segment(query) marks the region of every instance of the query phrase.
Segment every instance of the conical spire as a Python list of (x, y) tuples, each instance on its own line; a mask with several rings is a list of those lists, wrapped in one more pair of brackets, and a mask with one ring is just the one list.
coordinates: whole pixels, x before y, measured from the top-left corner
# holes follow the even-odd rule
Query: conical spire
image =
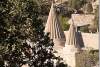
[(54, 7), (54, 6), (53, 2), (49, 13), (49, 14), (47, 22), (45, 29), (45, 32), (49, 32), (50, 34), (50, 38), (53, 39), (60, 39), (65, 38), (65, 36), (61, 26), (60, 22), (56, 13), (56, 11)]
[(77, 39), (76, 32), (76, 28), (73, 22), (70, 26), (69, 30), (69, 34), (68, 45), (72, 45), (76, 46), (77, 44)]
[(76, 67), (76, 57), (77, 51), (78, 53), (80, 49), (79, 47), (78, 49), (79, 45), (77, 41), (77, 37), (76, 34), (77, 32), (76, 27), (72, 21), (72, 25), (71, 23), (69, 30), (68, 41), (66, 41), (65, 47), (63, 49), (63, 58), (68, 65), (68, 66), (72, 67)]

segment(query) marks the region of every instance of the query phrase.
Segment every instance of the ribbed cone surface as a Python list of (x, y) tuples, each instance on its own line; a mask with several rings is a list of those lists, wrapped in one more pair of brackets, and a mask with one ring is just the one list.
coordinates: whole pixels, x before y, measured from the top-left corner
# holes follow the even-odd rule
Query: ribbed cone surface
[(60, 22), (56, 13), (56, 11), (54, 7), (54, 4), (52, 4), (49, 14), (47, 21), (46, 27), (45, 28), (45, 32), (49, 32), (50, 34), (50, 38), (53, 39), (62, 39), (63, 38), (64, 40), (65, 36), (61, 26)]
[(76, 37), (77, 39), (76, 34), (76, 28), (73, 22), (70, 26), (69, 30), (69, 34), (68, 45), (72, 45), (76, 46), (77, 44), (77, 42), (76, 39), (77, 41)]

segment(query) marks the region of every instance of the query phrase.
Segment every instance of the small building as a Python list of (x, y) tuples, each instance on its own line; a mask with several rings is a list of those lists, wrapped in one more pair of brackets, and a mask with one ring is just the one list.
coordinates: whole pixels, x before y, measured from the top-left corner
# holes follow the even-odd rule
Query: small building
[(60, 22), (58, 17), (59, 17), (56, 12), (55, 7), (54, 9), (54, 4), (52, 4), (48, 18), (45, 28), (45, 32), (47, 33), (48, 31), (50, 34), (49, 36), (52, 40), (53, 38), (54, 46), (54, 51), (55, 49), (58, 53), (57, 52), (57, 56), (61, 56), (68, 65), (68, 66), (72, 67), (76, 67), (76, 56), (79, 51), (84, 50), (98, 50), (99, 48), (99, 38), (98, 40), (99, 35), (98, 33), (92, 34), (94, 33), (87, 33), (79, 32), (77, 29), (77, 27), (85, 26), (87, 25), (91, 25), (94, 18), (94, 15), (88, 14), (90, 15), (78, 14), (72, 14), (72, 18), (69, 21), (70, 26), (69, 31), (63, 31), (61, 26), (61, 22)]
[(95, 25), (94, 18), (95, 20), (95, 15), (91, 14), (72, 14), (71, 18), (68, 22), (70, 25), (73, 21), (74, 23), (77, 27), (77, 29), (82, 31), (83, 30), (85, 32), (92, 32), (90, 33), (94, 32), (97, 32), (97, 28), (96, 30), (94, 23)]
[(75, 25), (79, 27), (80, 26), (84, 26), (93, 24), (93, 21), (95, 17), (93, 14), (72, 14), (71, 18), (68, 22), (70, 25), (73, 21)]
[[(49, 16), (48, 16), (47, 22), (45, 27), (45, 32), (47, 32), (50, 33), (49, 37), (52, 39), (53, 39), (53, 42), (54, 42), (54, 49), (56, 49), (58, 52), (60, 52), (63, 46), (64, 47), (64, 44), (65, 44), (65, 35), (64, 35), (64, 31), (62, 30), (61, 23), (58, 17), (58, 16), (54, 7), (56, 5), (52, 4), (51, 8), (49, 13)], [(59, 54), (61, 54), (59, 53)]]

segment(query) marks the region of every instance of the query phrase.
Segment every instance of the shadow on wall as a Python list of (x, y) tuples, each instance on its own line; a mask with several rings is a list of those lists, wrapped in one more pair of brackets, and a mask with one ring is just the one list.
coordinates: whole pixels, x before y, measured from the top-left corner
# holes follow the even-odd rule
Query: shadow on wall
[(81, 48), (84, 47), (84, 44), (81, 32), (76, 32), (76, 34), (77, 40), (76, 40), (79, 45), (77, 45)]

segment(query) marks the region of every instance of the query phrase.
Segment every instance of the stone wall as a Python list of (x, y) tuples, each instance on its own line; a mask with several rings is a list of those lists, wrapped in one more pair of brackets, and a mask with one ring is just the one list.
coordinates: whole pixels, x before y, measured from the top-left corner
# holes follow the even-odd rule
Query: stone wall
[(99, 49), (99, 34), (86, 33), (82, 33), (82, 35), (85, 47), (86, 48)]
[[(83, 49), (87, 50), (85, 49), (91, 49), (98, 50), (99, 48), (99, 34), (97, 32), (96, 34), (90, 33), (85, 33), (81, 32), (81, 33), (83, 40), (84, 45)], [(68, 37), (68, 31), (64, 31), (66, 38), (66, 43), (67, 45)]]

